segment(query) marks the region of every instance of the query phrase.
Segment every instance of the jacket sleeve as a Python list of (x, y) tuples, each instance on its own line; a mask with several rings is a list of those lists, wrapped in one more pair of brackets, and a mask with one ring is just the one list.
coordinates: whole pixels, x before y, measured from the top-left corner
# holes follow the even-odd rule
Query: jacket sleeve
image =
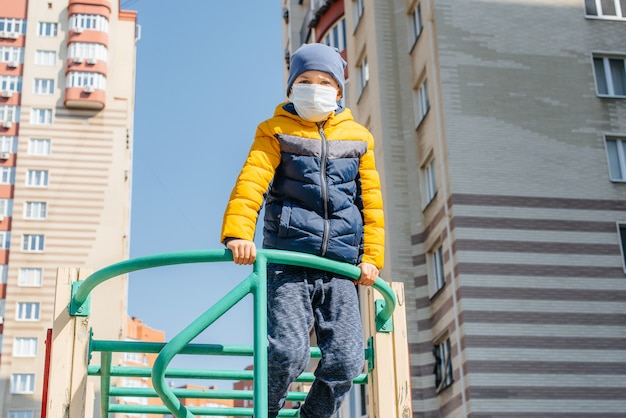
[(374, 265), (381, 269), (384, 267), (384, 247), (385, 241), (384, 220), (383, 201), (380, 182), (380, 178), (376, 167), (374, 155), (374, 140), (370, 133), (368, 136), (368, 148), (365, 154), (361, 157), (359, 170), (361, 181), (361, 197), (363, 208), (364, 229), (362, 262), (366, 262)]
[(262, 123), (257, 129), (254, 141), (232, 191), (224, 214), (220, 242), (224, 243), (225, 238), (238, 238), (252, 241), (254, 237), (258, 215), (262, 205), (264, 193), (266, 192), (281, 158), (278, 140), (274, 138), (267, 123)]

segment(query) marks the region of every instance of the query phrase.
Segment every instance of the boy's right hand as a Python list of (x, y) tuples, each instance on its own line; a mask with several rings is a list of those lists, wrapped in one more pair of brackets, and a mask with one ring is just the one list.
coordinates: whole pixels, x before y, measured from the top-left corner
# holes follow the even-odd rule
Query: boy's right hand
[(254, 242), (242, 239), (232, 239), (226, 244), (227, 248), (231, 250), (235, 264), (246, 265), (253, 264), (256, 258), (256, 247)]

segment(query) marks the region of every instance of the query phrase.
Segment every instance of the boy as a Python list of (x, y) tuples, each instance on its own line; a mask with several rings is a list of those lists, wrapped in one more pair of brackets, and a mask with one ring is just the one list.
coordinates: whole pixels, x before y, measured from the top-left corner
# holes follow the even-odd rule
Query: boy
[[(235, 264), (253, 264), (257, 250), (253, 241), (257, 217), (265, 196), (263, 248), (298, 251), (357, 265), (362, 269), (358, 284), (369, 286), (377, 279), (384, 257), (384, 220), (379, 177), (375, 167), (373, 138), (368, 130), (353, 120), (350, 110), (338, 104), (344, 93), (344, 71), (346, 64), (335, 48), (320, 44), (304, 44), (291, 57), (287, 91), (289, 102), (278, 105), (273, 117), (258, 126), (254, 141), (231, 195), (224, 215), (221, 240), (232, 252)], [(300, 413), (302, 418), (329, 418), (338, 410), (354, 379), (363, 370), (364, 348), (356, 287), (351, 280), (325, 271), (285, 265), (268, 264), (268, 418), (275, 418), (284, 403), (290, 385), (306, 367), (309, 361), (310, 331), (314, 326), (322, 357), (315, 372), (316, 377)]]

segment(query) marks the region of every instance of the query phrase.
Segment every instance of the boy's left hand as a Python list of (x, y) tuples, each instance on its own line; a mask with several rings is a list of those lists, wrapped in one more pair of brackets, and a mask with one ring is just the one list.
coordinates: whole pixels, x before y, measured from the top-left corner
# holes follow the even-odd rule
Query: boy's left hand
[(379, 275), (379, 269), (375, 265), (368, 263), (363, 262), (358, 265), (361, 270), (361, 274), (359, 279), (358, 284), (366, 286), (371, 286), (377, 279)]

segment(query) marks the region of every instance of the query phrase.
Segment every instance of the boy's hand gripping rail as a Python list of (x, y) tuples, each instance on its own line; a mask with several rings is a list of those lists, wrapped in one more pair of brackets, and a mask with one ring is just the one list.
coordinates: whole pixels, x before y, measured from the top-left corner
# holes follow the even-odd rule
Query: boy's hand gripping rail
[[(357, 266), (330, 260), (308, 254), (275, 250), (257, 250), (257, 257), (253, 265), (253, 272), (242, 282), (164, 346), (154, 364), (152, 378), (154, 388), (168, 409), (178, 418), (190, 418), (195, 417), (176, 397), (165, 381), (166, 368), (175, 355), (179, 353), (195, 338), (216, 320), (249, 293), (254, 295), (254, 416), (263, 416), (267, 409), (267, 352), (266, 267), (268, 262), (301, 266), (329, 271), (357, 281), (361, 273)], [(98, 285), (111, 278), (134, 271), (169, 265), (225, 261), (232, 261), (232, 253), (226, 249), (219, 250), (200, 250), (160, 254), (127, 260), (109, 266), (95, 272), (82, 282), (78, 282), (72, 293), (69, 309), (71, 316), (89, 316), (88, 294)], [(390, 320), (396, 304), (395, 292), (380, 276), (372, 286), (381, 293), (384, 299), (377, 304), (378, 311), (376, 319), (377, 329), (382, 332), (391, 332)]]

